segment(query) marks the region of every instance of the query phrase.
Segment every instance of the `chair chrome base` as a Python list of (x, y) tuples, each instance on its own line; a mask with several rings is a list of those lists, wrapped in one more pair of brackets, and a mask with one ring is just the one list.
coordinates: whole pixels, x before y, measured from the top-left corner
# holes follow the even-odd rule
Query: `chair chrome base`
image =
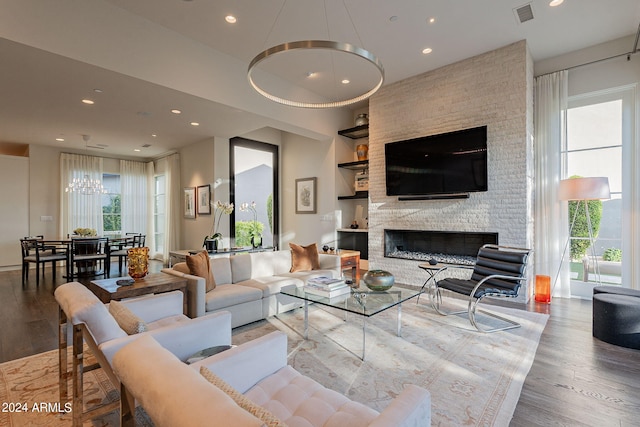
[[(445, 316), (462, 314), (467, 313), (471, 325), (476, 328), (479, 332), (490, 333), (518, 328), (522, 325), (512, 320), (485, 310), (477, 310), (478, 305), (482, 298), (469, 297), (467, 310), (463, 310), (450, 312), (445, 311), (441, 309), (442, 302), (442, 298), (440, 290), (437, 286), (432, 286), (429, 291), (429, 296), (432, 308), (439, 314)], [(480, 327), (476, 320), (476, 311), (497, 319), (508, 324), (505, 326), (496, 328), (486, 329)], [(504, 297), (504, 295), (494, 295), (496, 296), (500, 296)]]

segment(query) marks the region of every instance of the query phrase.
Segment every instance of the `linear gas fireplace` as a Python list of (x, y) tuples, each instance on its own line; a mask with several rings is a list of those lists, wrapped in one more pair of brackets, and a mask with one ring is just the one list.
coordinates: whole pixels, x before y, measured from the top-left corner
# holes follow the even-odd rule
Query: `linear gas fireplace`
[(455, 264), (472, 265), (475, 261), (479, 248), (485, 244), (498, 244), (498, 233), (469, 232), (428, 231), (410, 230), (384, 230), (385, 235), (384, 257), (417, 260), (427, 260), (434, 259), (440, 262)]

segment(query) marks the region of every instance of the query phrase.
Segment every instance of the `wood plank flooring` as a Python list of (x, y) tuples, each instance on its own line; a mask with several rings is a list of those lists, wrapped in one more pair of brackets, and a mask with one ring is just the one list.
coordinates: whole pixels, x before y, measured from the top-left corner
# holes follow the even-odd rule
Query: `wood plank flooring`
[[(531, 303), (525, 307), (521, 304), (516, 307), (533, 311), (546, 312), (551, 316), (542, 335), (533, 365), (527, 377), (510, 426), (640, 426), (640, 350), (625, 349), (602, 342), (593, 338), (591, 332), (591, 301), (572, 299), (554, 299), (550, 305)], [(43, 281), (36, 288), (34, 272), (31, 272), (29, 282), (23, 289), (20, 270), (0, 272), (0, 363), (57, 348), (57, 305), (53, 297), (53, 282), (48, 268)], [(161, 266), (158, 262), (151, 262), (150, 271), (159, 271)], [(55, 284), (65, 283), (59, 271)], [(117, 263), (111, 267), (117, 273)]]

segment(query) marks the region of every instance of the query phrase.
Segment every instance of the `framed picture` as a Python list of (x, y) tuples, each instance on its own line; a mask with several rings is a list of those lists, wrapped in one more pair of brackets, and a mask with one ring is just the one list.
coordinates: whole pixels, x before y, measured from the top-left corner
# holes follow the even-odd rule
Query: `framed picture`
[(296, 214), (315, 214), (317, 210), (316, 203), (317, 199), (316, 192), (316, 184), (317, 180), (316, 176), (311, 178), (303, 178), (295, 180), (295, 192)]
[(210, 186), (208, 183), (207, 185), (199, 186), (197, 188), (197, 215), (211, 215), (210, 194)]
[(185, 187), (184, 190), (184, 218), (196, 218), (196, 191), (195, 187)]

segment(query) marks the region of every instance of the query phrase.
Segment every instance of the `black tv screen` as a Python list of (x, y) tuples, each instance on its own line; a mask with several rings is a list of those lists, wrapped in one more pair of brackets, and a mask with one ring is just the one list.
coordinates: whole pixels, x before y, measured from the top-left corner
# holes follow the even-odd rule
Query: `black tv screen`
[(388, 196), (414, 196), (454, 194), (487, 191), (487, 125), (448, 133), (389, 143), (385, 144), (386, 178), (386, 188)]

